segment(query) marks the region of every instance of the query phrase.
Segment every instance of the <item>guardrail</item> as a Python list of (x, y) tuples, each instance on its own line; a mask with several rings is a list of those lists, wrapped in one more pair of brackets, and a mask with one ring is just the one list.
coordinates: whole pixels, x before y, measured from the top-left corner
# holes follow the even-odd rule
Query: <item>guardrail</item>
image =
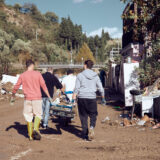
[[(48, 64), (42, 63), (38, 65), (38, 68), (49, 68), (50, 67), (58, 69), (63, 68), (83, 68), (83, 64), (67, 64), (57, 63), (53, 64), (49, 63)], [(105, 64), (103, 63), (99, 64), (96, 64), (92, 67), (95, 68), (101, 68), (105, 67)]]

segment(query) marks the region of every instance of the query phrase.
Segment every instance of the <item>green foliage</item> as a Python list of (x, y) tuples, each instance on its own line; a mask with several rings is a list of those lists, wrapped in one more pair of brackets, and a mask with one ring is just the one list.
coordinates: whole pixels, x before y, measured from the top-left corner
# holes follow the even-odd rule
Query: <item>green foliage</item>
[(7, 16), (5, 12), (1, 10), (0, 11), (0, 21), (1, 21), (3, 22), (1, 23), (6, 22), (7, 18)]
[(91, 51), (86, 43), (84, 43), (80, 49), (78, 54), (76, 58), (76, 62), (82, 63), (83, 61), (88, 60), (93, 60), (91, 61), (96, 62), (92, 52)]
[(14, 41), (15, 36), (14, 38), (13, 34), (8, 34), (5, 32), (1, 30), (0, 31), (0, 39), (4, 42), (2, 43), (10, 47), (11, 47)]
[(47, 12), (45, 15), (45, 17), (48, 21), (58, 23), (58, 17), (55, 13), (51, 12)]
[(12, 34), (10, 35), (5, 32), (1, 30), (0, 31), (0, 74), (4, 73), (8, 73), (10, 65), (11, 62), (14, 61), (14, 58), (10, 52), (10, 48), (12, 45), (14, 36)]
[(160, 76), (160, 40), (156, 40), (158, 41), (153, 42), (153, 51), (152, 56), (147, 58), (146, 60), (141, 63), (139, 71), (140, 79), (141, 83), (143, 88), (147, 86), (152, 85)]
[(66, 51), (61, 48), (58, 46), (52, 43), (53, 44), (49, 43), (51, 44), (45, 44), (43, 51), (46, 55), (48, 63), (49, 62), (66, 62), (64, 63), (68, 62), (69, 57)]
[(6, 0), (0, 0), (0, 3), (3, 3), (4, 5), (5, 1)]
[(4, 5), (5, 1), (6, 0), (0, 0), (0, 7), (2, 7)]
[(62, 18), (62, 21), (59, 28), (59, 34), (58, 36), (60, 37), (60, 41), (61, 45), (65, 45), (65, 48), (69, 50), (73, 49), (72, 48), (72, 38), (74, 37), (73, 32), (74, 34), (74, 28), (73, 30), (74, 26), (73, 23), (70, 18), (69, 16), (66, 20), (66, 18)]
[(17, 39), (14, 44), (12, 48), (12, 52), (15, 56), (16, 55), (23, 53), (25, 54), (26, 53), (31, 53), (32, 51), (31, 47), (31, 43), (29, 42), (24, 42), (23, 40), (19, 39)]
[(14, 5), (14, 9), (19, 12), (21, 8), (21, 5), (17, 3)]
[(97, 59), (96, 60), (100, 62), (104, 62), (106, 57), (105, 58), (106, 54), (105, 56), (106, 53), (105, 48), (106, 43), (111, 39), (108, 33), (105, 33), (103, 29), (101, 35), (101, 36), (100, 38), (97, 34), (95, 37), (89, 37), (89, 41), (88, 44), (90, 48), (93, 53), (94, 57), (95, 55)]
[(73, 23), (70, 18), (70, 17), (67, 18), (62, 18), (62, 21), (60, 25), (57, 37), (58, 45), (63, 45), (65, 49), (72, 50), (76, 50), (74, 51), (78, 52), (80, 47), (81, 47), (83, 43), (87, 43), (89, 47), (93, 53), (94, 57), (95, 56), (97, 52), (97, 61), (99, 61), (103, 62), (105, 57), (104, 55), (105, 53), (104, 48), (105, 50), (105, 45), (106, 43), (110, 38), (109, 34), (104, 32), (104, 30), (102, 30), (102, 34), (100, 38), (98, 35), (94, 37), (87, 37), (86, 34), (82, 33), (82, 27), (81, 25), (73, 24)]

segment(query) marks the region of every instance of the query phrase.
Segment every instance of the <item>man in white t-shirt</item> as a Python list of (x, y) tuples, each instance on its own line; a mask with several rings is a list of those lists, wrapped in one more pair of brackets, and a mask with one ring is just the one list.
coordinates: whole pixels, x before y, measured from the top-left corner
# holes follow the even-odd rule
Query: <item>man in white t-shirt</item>
[(76, 79), (76, 75), (75, 77), (74, 74), (73, 70), (68, 70), (67, 72), (67, 76), (63, 78), (62, 83), (64, 90), (64, 92), (67, 96), (71, 103), (72, 100), (73, 92), (75, 88)]

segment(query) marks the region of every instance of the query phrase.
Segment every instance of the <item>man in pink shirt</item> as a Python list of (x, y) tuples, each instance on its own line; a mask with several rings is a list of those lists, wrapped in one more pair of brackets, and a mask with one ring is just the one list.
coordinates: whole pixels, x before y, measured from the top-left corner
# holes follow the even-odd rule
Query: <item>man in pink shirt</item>
[[(34, 70), (34, 63), (32, 60), (28, 60), (27, 59), (26, 64), (27, 71), (21, 74), (13, 90), (12, 95), (13, 99), (15, 96), (15, 94), (21, 85), (22, 85), (23, 90), (25, 98), (24, 105), (23, 116), (24, 114), (25, 119), (27, 122), (27, 124), (29, 139), (30, 140), (34, 139), (39, 140), (41, 139), (41, 136), (39, 132), (39, 127), (42, 115), (42, 103), (41, 88), (42, 88), (50, 100), (51, 100), (49, 93), (44, 80), (40, 72)], [(33, 126), (32, 122), (34, 116), (35, 117), (34, 122), (34, 132), (33, 130)]]

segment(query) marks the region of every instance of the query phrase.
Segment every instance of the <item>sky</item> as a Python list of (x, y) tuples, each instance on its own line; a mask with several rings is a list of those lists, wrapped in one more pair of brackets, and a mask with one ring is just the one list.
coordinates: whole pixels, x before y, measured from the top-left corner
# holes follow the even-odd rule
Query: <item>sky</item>
[(70, 16), (73, 22), (80, 25), (81, 23), (83, 30), (83, 32), (87, 34), (87, 36), (92, 36), (99, 35), (100, 37), (102, 29), (104, 29), (104, 31), (109, 33), (112, 38), (120, 38), (122, 35), (122, 21), (121, 16), (123, 11), (125, 7), (125, 5), (118, 0), (33, 0), (6, 0), (6, 3), (9, 4), (13, 5), (16, 3), (22, 4), (27, 3), (32, 3), (36, 4), (39, 10), (43, 13), (48, 12), (46, 11), (51, 11), (57, 14), (61, 20), (61, 17), (66, 17)]

